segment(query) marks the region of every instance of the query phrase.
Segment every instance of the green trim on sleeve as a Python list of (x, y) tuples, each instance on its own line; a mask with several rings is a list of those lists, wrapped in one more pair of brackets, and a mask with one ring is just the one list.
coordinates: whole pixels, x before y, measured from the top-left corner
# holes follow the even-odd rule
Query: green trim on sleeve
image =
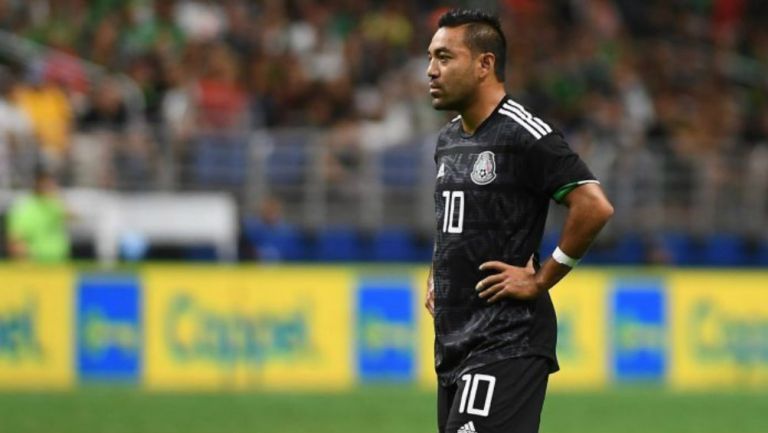
[(561, 187), (552, 195), (552, 199), (558, 203), (562, 203), (562, 200), (573, 190), (579, 186), (590, 183), (600, 184), (598, 180), (583, 180), (569, 183)]

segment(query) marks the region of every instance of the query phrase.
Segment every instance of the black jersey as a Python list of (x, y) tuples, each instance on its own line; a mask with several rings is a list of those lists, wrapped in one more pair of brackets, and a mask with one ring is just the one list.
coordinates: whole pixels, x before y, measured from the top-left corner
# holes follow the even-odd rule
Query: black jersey
[(556, 316), (548, 292), (532, 302), (506, 299), (490, 304), (479, 297), (475, 287), (479, 281), (494, 272), (481, 272), (478, 267), (486, 261), (497, 260), (516, 266), (525, 266), (532, 255), (538, 269), (538, 249), (543, 233), (550, 199), (559, 200), (579, 183), (596, 182), (593, 175), (576, 153), (572, 151), (560, 133), (509, 98), (505, 98), (471, 136), (464, 133), (458, 117), (439, 133), (435, 157), (437, 172), (435, 196), (437, 230), (433, 267), (435, 295), (435, 361), (437, 374), (443, 384), (453, 383), (469, 370), (501, 359), (532, 355), (550, 358), (552, 372), (558, 368), (555, 354), (556, 334)]

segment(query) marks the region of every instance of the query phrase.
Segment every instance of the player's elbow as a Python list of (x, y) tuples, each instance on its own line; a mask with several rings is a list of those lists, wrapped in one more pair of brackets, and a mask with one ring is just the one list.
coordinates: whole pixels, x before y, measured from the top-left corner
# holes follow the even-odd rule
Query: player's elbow
[(613, 216), (613, 206), (607, 199), (599, 205), (595, 211), (600, 219), (604, 226)]
[(603, 194), (592, 197), (586, 205), (587, 212), (589, 216), (594, 222), (596, 226), (603, 227), (610, 219), (614, 213), (614, 207)]
[(592, 221), (597, 225), (601, 227), (607, 223), (614, 214), (614, 208), (608, 199), (602, 194), (588, 194), (581, 197), (581, 199), (574, 206), (580, 214), (584, 215), (584, 217)]
[(601, 227), (606, 224), (614, 214), (614, 208), (598, 184), (587, 184), (577, 188), (567, 195), (565, 203), (571, 210), (575, 214), (587, 221), (595, 223), (594, 225)]
[(595, 215), (597, 219), (602, 220), (603, 224), (607, 223), (614, 214), (614, 208), (610, 202), (604, 197), (600, 198), (602, 199), (596, 200), (593, 210)]

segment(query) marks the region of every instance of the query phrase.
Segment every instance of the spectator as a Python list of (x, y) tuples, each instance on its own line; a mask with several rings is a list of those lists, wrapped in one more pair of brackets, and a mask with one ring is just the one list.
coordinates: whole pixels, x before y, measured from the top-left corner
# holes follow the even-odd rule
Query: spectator
[(30, 120), (45, 163), (58, 173), (64, 170), (69, 157), (72, 130), (74, 125), (74, 113), (66, 94), (55, 84), (44, 79), (37, 70), (32, 70), (28, 78), (28, 82), (17, 87), (14, 93), (13, 99)]
[(282, 203), (274, 197), (266, 197), (259, 206), (258, 215), (244, 221), (244, 232), (251, 248), (250, 255), (259, 261), (271, 262), (294, 259), (298, 253), (299, 239), (299, 234), (296, 228), (286, 221), (284, 217)]
[(207, 69), (195, 85), (198, 133), (195, 151), (195, 167), (197, 180), (201, 186), (231, 186), (242, 184), (245, 179), (247, 152), (247, 132), (249, 124), (247, 95), (240, 81), (240, 65), (233, 51), (223, 44), (218, 44), (211, 47), (207, 56)]
[(14, 85), (14, 79), (11, 73), (4, 69), (0, 69), (0, 187), (8, 188), (18, 180), (17, 175), (22, 175), (27, 172), (26, 168), (31, 166), (35, 159), (35, 148), (31, 146), (32, 142), (32, 125), (25, 112), (16, 105), (11, 97)]
[(107, 187), (119, 186), (133, 189), (145, 187), (152, 178), (153, 164), (150, 145), (142, 128), (138, 125), (131, 124), (127, 108), (122, 96), (119, 82), (112, 79), (104, 79), (95, 85), (90, 96), (91, 104), (79, 118), (79, 133), (76, 138), (73, 159), (76, 169), (75, 176), (79, 184)]
[(41, 170), (35, 174), (34, 189), (32, 194), (19, 198), (12, 206), (7, 217), (8, 250), (12, 258), (36, 262), (51, 263), (63, 262), (68, 259), (70, 254), (70, 242), (67, 225), (68, 215), (64, 205), (58, 195), (58, 187), (54, 174)]
[(173, 17), (177, 1), (172, 0), (152, 1), (153, 7), (150, 13), (146, 14), (134, 13), (136, 21), (132, 27), (126, 30), (124, 46), (128, 53), (135, 55), (148, 53), (161, 54), (170, 54), (180, 52), (186, 41), (185, 33)]

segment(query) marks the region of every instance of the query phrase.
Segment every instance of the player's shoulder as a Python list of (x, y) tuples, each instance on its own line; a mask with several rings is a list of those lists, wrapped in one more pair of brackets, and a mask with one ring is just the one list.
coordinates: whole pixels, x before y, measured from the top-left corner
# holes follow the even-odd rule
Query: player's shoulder
[(454, 134), (458, 134), (460, 130), (461, 120), (461, 115), (457, 115), (448, 122), (440, 129), (439, 134), (441, 136), (449, 136)]
[(496, 118), (503, 126), (502, 130), (508, 135), (507, 139), (513, 142), (523, 144), (533, 143), (551, 135), (562, 137), (561, 132), (549, 122), (535, 114), (525, 106), (511, 97), (507, 96), (499, 105), (496, 111)]
[(457, 115), (442, 127), (438, 133), (438, 147), (440, 144), (449, 143), (460, 137), (461, 129), (461, 115)]

